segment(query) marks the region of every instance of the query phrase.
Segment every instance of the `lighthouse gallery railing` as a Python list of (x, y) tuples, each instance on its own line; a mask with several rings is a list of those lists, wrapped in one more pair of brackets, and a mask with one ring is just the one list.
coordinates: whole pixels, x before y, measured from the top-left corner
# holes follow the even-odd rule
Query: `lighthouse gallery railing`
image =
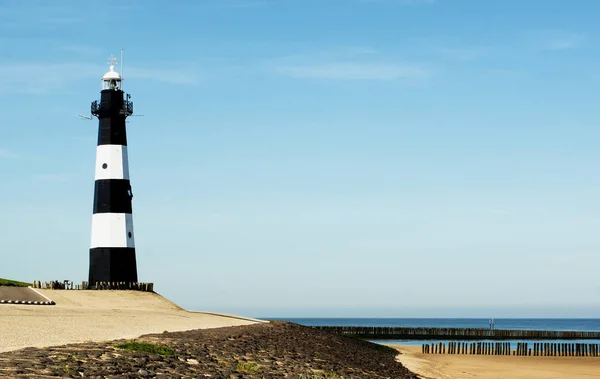
[[(91, 113), (94, 115), (98, 116), (98, 115), (109, 111), (111, 106), (110, 107), (110, 102), (104, 101), (97, 101), (99, 100), (91, 102)], [(123, 113), (127, 116), (133, 114), (133, 102), (124, 100), (122, 109)]]

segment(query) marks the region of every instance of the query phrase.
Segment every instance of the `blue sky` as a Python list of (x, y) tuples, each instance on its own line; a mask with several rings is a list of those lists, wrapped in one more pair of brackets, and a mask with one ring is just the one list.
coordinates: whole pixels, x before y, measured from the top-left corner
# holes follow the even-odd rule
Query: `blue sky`
[(498, 317), (593, 317), (600, 311), (600, 236), (599, 113), (597, 92), (600, 87), (600, 26), (598, 1), (304, 0), (105, 1), (4, 1), (0, 2), (0, 108), (2, 116), (0, 131), (0, 275), (25, 280), (71, 279), (79, 282), (87, 277), (91, 225), (97, 122), (78, 118), (98, 96), (108, 57), (124, 51), (125, 92), (131, 93), (137, 115), (128, 124), (130, 170), (134, 197), (134, 222), (140, 281), (154, 281), (157, 291), (186, 308), (265, 316)]

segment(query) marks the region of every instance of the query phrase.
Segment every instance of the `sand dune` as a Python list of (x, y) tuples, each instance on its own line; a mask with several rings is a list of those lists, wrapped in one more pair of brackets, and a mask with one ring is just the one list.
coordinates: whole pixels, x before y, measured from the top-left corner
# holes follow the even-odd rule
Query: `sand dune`
[(253, 324), (262, 321), (244, 317), (200, 312), (187, 311), (159, 295), (154, 293), (135, 291), (87, 291), (65, 290), (36, 290), (41, 294), (55, 301), (57, 305), (49, 306), (21, 305), (0, 305), (0, 352), (14, 350), (26, 347), (41, 347), (88, 341), (105, 341), (123, 338), (134, 338), (144, 334), (167, 331), (178, 331)]

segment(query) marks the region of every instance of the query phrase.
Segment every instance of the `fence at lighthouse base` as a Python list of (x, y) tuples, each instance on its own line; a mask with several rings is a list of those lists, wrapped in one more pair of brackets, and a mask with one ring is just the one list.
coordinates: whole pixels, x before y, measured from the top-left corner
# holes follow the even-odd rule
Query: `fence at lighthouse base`
[(80, 284), (74, 284), (73, 281), (66, 280), (62, 281), (53, 281), (47, 282), (37, 281), (33, 281), (32, 286), (33, 288), (59, 290), (132, 290), (146, 292), (154, 292), (153, 289), (154, 283), (136, 282), (98, 282), (92, 285), (85, 281)]

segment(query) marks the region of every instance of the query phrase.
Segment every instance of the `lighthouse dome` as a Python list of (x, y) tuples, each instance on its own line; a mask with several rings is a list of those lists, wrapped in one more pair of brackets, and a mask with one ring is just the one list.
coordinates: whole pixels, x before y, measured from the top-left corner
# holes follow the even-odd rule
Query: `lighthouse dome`
[(114, 71), (114, 65), (111, 65), (110, 67), (110, 71), (109, 71), (103, 76), (102, 80), (120, 80), (121, 78), (118, 72)]

